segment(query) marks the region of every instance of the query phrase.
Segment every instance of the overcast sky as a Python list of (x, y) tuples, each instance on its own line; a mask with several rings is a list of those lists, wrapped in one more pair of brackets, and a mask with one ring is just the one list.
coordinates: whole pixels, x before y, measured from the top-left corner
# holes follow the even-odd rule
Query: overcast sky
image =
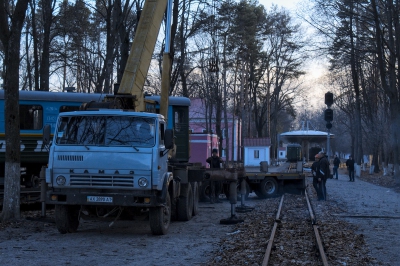
[[(326, 92), (326, 88), (324, 88), (322, 82), (321, 84), (320, 78), (325, 74), (326, 68), (325, 64), (321, 60), (311, 60), (307, 61), (305, 65), (303, 66), (306, 73), (304, 77), (305, 82), (304, 85), (309, 86), (316, 89), (314, 91), (315, 95), (308, 100), (310, 106), (316, 106), (322, 101), (324, 93)], [(288, 10), (294, 12), (296, 11), (296, 5), (300, 3), (301, 0), (258, 0), (260, 4), (264, 5), (267, 11), (269, 11), (273, 3), (279, 7), (283, 7)], [(295, 19), (296, 17), (294, 14), (293, 16)], [(306, 85), (311, 84), (313, 85)]]

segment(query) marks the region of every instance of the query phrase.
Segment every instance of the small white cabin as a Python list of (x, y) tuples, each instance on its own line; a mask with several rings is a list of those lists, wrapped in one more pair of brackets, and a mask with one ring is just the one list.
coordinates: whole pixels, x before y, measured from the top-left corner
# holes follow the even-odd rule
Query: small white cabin
[(270, 147), (271, 145), (270, 138), (244, 138), (243, 147), (244, 145), (244, 166), (255, 166), (259, 167), (260, 166), (260, 162), (265, 161), (267, 161), (269, 166), (270, 164)]
[(287, 151), (286, 149), (288, 148), (284, 147), (279, 147), (279, 152), (278, 156), (279, 160), (286, 160), (287, 158)]

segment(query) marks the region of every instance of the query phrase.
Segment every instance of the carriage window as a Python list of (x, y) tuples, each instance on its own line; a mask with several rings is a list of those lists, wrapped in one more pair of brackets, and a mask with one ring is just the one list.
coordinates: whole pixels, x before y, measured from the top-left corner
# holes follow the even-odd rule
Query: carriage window
[(19, 111), (20, 113), (20, 129), (23, 130), (32, 130), (41, 129), (43, 126), (43, 110), (42, 106), (38, 105), (20, 105)]
[(60, 113), (64, 112), (77, 111), (78, 111), (80, 107), (78, 106), (61, 106), (59, 110)]

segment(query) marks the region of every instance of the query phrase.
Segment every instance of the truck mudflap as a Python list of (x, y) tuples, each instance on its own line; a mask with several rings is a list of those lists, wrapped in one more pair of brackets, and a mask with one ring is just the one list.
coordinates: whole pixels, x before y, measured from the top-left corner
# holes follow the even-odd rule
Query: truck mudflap
[[(165, 195), (164, 198), (164, 202), (160, 201), (160, 197), (153, 193), (142, 193), (134, 191), (121, 193), (110, 193), (95, 191), (84, 191), (86, 192), (78, 191), (63, 191), (59, 192), (53, 191), (47, 191), (46, 196), (46, 204), (73, 205), (113, 206), (121, 206), (144, 207), (150, 207), (163, 206), (165, 203)], [(160, 190), (160, 195), (164, 194)]]
[(165, 204), (166, 202), (166, 198), (168, 190), (169, 178), (170, 177), (166, 177), (165, 179), (164, 177), (163, 186), (161, 192), (162, 193), (156, 193), (158, 194), (157, 197), (157, 201), (162, 204)]

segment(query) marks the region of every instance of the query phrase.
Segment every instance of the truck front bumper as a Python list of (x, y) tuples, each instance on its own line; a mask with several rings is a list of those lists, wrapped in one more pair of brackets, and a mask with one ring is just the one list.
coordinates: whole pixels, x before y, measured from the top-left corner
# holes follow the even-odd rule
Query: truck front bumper
[(47, 191), (46, 196), (46, 204), (53, 204), (76, 205), (111, 206), (121, 206), (144, 207), (149, 207), (162, 206), (163, 202), (161, 201), (159, 196), (151, 193), (145, 193), (136, 191), (118, 192), (91, 191), (73, 190), (66, 189), (58, 191), (54, 190)]

